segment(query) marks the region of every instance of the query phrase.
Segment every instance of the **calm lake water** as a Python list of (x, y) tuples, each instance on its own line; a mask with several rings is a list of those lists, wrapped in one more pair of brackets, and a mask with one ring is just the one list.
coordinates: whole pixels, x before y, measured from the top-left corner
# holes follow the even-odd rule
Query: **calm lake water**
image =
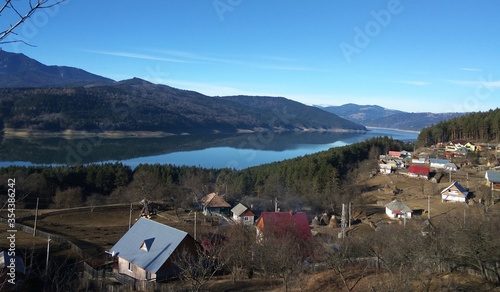
[(277, 133), (267, 132), (255, 134), (229, 135), (216, 134), (189, 136), (178, 136), (162, 138), (107, 139), (93, 138), (68, 140), (60, 138), (40, 139), (6, 139), (0, 147), (0, 167), (12, 165), (65, 165), (108, 162), (121, 162), (134, 168), (141, 163), (153, 163), (198, 166), (209, 168), (222, 168), (226, 167), (238, 169), (289, 159), (326, 150), (333, 147), (337, 147), (363, 141), (378, 136), (386, 136), (405, 141), (415, 141), (419, 133), (395, 130), (371, 128), (368, 132), (363, 134), (343, 133)]

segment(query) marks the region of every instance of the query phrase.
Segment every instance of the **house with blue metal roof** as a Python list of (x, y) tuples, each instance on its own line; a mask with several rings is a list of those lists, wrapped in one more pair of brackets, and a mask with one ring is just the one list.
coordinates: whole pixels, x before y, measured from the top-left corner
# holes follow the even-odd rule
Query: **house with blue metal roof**
[(195, 240), (188, 233), (154, 221), (141, 217), (119, 240), (111, 249), (110, 253), (118, 257), (118, 272), (138, 280), (155, 281), (160, 281), (177, 276), (178, 269), (175, 263), (175, 259), (181, 255), (184, 251), (191, 253), (195, 256), (197, 251)]

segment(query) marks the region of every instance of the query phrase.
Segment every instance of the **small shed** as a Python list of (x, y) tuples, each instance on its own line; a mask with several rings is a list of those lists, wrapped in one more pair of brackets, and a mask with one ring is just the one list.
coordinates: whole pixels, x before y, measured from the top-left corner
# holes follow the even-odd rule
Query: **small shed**
[(242, 223), (249, 225), (253, 225), (254, 223), (254, 219), (255, 215), (250, 209), (243, 205), (243, 204), (240, 203), (231, 209), (231, 211), (233, 214), (232, 218), (237, 222)]
[(412, 217), (412, 210), (405, 204), (401, 201), (397, 199), (395, 199), (385, 205), (386, 209), (386, 213), (390, 218), (395, 219), (407, 218), (408, 219)]
[(469, 193), (459, 182), (455, 181), (451, 184), (451, 185), (441, 191), (442, 202), (446, 202), (450, 201), (455, 202), (461, 202), (465, 203), (468, 199), (469, 197)]

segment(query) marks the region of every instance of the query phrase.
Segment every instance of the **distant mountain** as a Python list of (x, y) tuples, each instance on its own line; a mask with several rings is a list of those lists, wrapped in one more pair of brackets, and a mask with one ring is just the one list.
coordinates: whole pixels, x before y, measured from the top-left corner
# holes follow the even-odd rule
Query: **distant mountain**
[(68, 130), (93, 131), (158, 131), (177, 134), (188, 133), (208, 133), (217, 132), (230, 133), (272, 130), (273, 131), (330, 131), (334, 132), (365, 131), (365, 127), (322, 110), (280, 97), (247, 96), (211, 97), (192, 91), (178, 89), (164, 85), (159, 85), (135, 78), (110, 84), (62, 88), (42, 88), (32, 89), (10, 88), (0, 89), (0, 116), (5, 128), (36, 130), (58, 132)]
[(351, 121), (370, 127), (379, 127), (419, 131), (426, 127), (436, 124), (442, 121), (450, 119), (464, 115), (466, 113), (413, 113), (396, 110), (387, 109), (376, 105), (359, 105), (350, 103), (340, 106), (326, 106), (328, 107), (317, 106), (317, 107)]
[(114, 82), (113, 80), (87, 72), (81, 69), (63, 66), (48, 66), (28, 57), (23, 54), (7, 52), (0, 49), (0, 88), (15, 88), (38, 87), (57, 87), (80, 86), (91, 84), (108, 84)]

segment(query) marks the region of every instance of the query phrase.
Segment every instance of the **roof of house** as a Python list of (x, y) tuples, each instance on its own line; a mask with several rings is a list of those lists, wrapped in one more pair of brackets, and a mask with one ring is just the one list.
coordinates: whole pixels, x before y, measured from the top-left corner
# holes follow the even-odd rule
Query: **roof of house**
[(441, 159), (431, 158), (429, 159), (430, 163), (440, 164), (444, 164), (443, 165), (451, 162), (450, 161), (450, 160), (445, 159)]
[(385, 205), (389, 210), (393, 211), (393, 213), (398, 213), (398, 211), (405, 212), (403, 213), (412, 212), (412, 210), (405, 204), (401, 201), (396, 199), (390, 202)]
[(487, 170), (485, 176), (486, 179), (491, 182), (496, 183), (500, 183), (500, 172), (492, 170)]
[(123, 258), (132, 263), (152, 273), (156, 273), (166, 261), (188, 234), (185, 232), (157, 222), (141, 217), (119, 240), (111, 249), (110, 251), (119, 257)]
[(220, 196), (215, 193), (211, 193), (202, 198), (202, 203), (205, 207), (216, 208), (230, 208), (231, 206)]
[(456, 164), (451, 162), (447, 163), (446, 163), (444, 167), (447, 168), (451, 168), (456, 169), (458, 168)]
[(454, 187), (461, 193), (465, 196), (469, 195), (468, 194), (468, 192), (458, 181), (454, 181), (451, 185), (442, 190), (441, 193), (442, 194), (448, 191), (452, 188)]
[(312, 239), (312, 236), (307, 217), (304, 212), (298, 212), (294, 213), (290, 211), (291, 212), (262, 212), (256, 224), (256, 228), (262, 231), (267, 230), (278, 236), (285, 234), (289, 231), (293, 231), (298, 238), (308, 240)]
[(11, 256), (7, 250), (2, 250), (4, 251), (0, 251), (0, 269), (6, 268), (7, 266), (11, 264), (11, 259), (14, 258), (15, 262), (15, 270), (18, 272), (25, 273), (25, 269), (24, 262), (22, 258), (18, 256)]
[(419, 175), (429, 175), (430, 170), (429, 168), (425, 166), (411, 165), (408, 170), (409, 173), (413, 173)]
[(231, 209), (231, 211), (232, 213), (237, 216), (254, 216), (253, 212), (247, 208), (247, 207), (240, 203)]

